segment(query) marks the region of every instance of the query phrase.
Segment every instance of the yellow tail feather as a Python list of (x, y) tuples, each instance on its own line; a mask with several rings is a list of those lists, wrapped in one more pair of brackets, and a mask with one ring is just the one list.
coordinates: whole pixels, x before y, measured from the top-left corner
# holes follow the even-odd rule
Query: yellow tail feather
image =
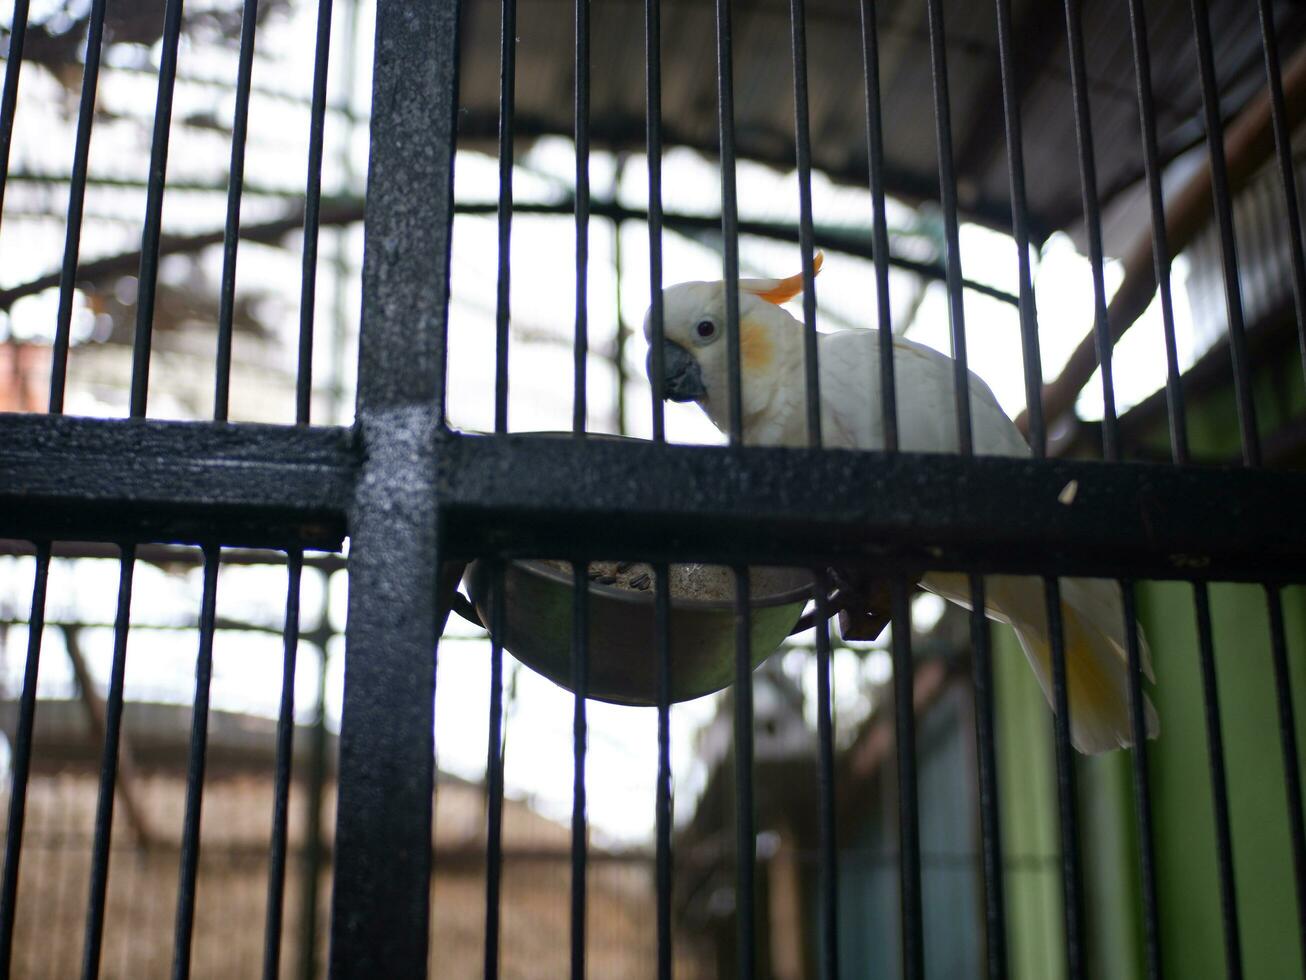
[[(1133, 744), (1129, 705), (1129, 685), (1126, 652), (1118, 648), (1113, 640), (1064, 602), (1062, 606), (1072, 742), (1082, 753), (1095, 754)], [(1051, 682), (1051, 651), (1044, 631), (1036, 631), (1024, 626), (1016, 626), (1017, 636), (1051, 705), (1053, 701)], [(1147, 737), (1159, 735), (1159, 721), (1152, 702), (1144, 694), (1144, 711)]]

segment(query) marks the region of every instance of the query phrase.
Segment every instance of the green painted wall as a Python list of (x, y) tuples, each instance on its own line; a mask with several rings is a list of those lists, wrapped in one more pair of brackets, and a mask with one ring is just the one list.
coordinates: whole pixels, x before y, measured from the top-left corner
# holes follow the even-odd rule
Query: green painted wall
[[(1248, 978), (1302, 976), (1285, 793), (1264, 589), (1257, 586), (1216, 585), (1211, 590), (1217, 680), (1224, 737), (1243, 967)], [(1162, 736), (1149, 744), (1164, 975), (1179, 978), (1223, 977), (1225, 960), (1211, 787), (1191, 586), (1183, 583), (1147, 583), (1138, 588), (1140, 616), (1151, 647), (1159, 685), (1151, 692), (1162, 722)], [(1012, 977), (1053, 979), (1065, 976), (1063, 914), (1050, 710), (1009, 629), (995, 630), (995, 665), (999, 735), (999, 762)], [(1090, 977), (1141, 978), (1143, 949), (1131, 761), (1127, 751), (1077, 761)], [(1283, 592), (1300, 745), (1306, 748), (1306, 592), (1293, 588)]]
[(992, 629), (1001, 821), (1009, 936), (1010, 972), (1014, 980), (1056, 980), (1064, 975), (1064, 937), (1057, 824), (1050, 719), (1045, 700), (1010, 628)]
[[(1215, 657), (1228, 779), (1242, 963), (1247, 978), (1303, 976), (1265, 593), (1260, 586), (1224, 585), (1211, 586)], [(1211, 787), (1192, 587), (1185, 583), (1147, 582), (1138, 585), (1139, 617), (1151, 646), (1158, 683), (1152, 692), (1162, 723), (1161, 737), (1149, 744), (1164, 976), (1189, 980), (1226, 975)], [(1058, 834), (1050, 711), (1011, 633), (1006, 628), (994, 630), (1001, 789), (1012, 977), (1056, 979), (1065, 976)], [(1143, 950), (1131, 760), (1128, 752), (1117, 752), (1077, 763), (1090, 977), (1141, 977)], [(1190, 444), (1195, 459), (1236, 459), (1240, 448), (1233, 391), (1224, 389), (1188, 406)], [(1289, 357), (1259, 373), (1255, 390), (1261, 433), (1267, 433), (1306, 411), (1299, 361)], [(1283, 591), (1299, 745), (1306, 749), (1306, 590), (1296, 588)], [(1148, 441), (1155, 450), (1168, 451), (1167, 431), (1161, 424)]]
[[(1259, 587), (1223, 585), (1211, 589), (1217, 683), (1224, 738), (1243, 963), (1248, 977), (1300, 977), (1302, 969), (1295, 925), (1296, 911), (1283, 775), (1264, 593)], [(1159, 683), (1154, 694), (1163, 727), (1162, 737), (1151, 746), (1162, 939), (1168, 977), (1223, 976), (1224, 954), (1210, 774), (1191, 587), (1182, 583), (1152, 583), (1140, 590), (1142, 620), (1148, 625)], [(1290, 594), (1294, 635), (1289, 640), (1295, 655), (1294, 702), (1306, 707), (1306, 665), (1302, 665), (1301, 595)], [(1306, 731), (1299, 723), (1299, 743)]]

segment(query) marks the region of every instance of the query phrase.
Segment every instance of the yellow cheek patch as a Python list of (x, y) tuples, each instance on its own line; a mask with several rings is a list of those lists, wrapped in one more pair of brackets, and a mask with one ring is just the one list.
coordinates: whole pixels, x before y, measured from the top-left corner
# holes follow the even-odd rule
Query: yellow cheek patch
[(746, 318), (740, 324), (741, 363), (745, 371), (758, 372), (768, 369), (774, 361), (774, 349), (772, 341), (765, 328)]

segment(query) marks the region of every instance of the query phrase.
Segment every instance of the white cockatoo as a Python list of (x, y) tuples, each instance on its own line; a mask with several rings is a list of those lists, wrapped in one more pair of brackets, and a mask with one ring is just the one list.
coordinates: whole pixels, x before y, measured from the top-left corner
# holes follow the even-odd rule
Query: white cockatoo
[[(739, 295), (742, 427), (744, 444), (803, 447), (808, 444), (803, 324), (781, 306), (802, 292), (801, 274), (785, 279), (741, 279)], [(1125, 628), (1120, 588), (1116, 582), (1093, 579), (1062, 579), (1061, 596), (1073, 744), (1083, 753), (1098, 753), (1131, 744)], [(664, 289), (664, 396), (671, 401), (695, 401), (723, 433), (729, 428), (728, 357), (724, 282), (685, 282)], [(822, 438), (825, 447), (883, 449), (879, 364), (879, 338), (876, 330), (848, 330), (818, 335)], [(907, 451), (956, 453), (960, 449), (954, 410), (954, 362), (947, 355), (902, 338), (893, 339), (900, 449)], [(986, 577), (986, 614), (1012, 626), (1050, 704), (1053, 700), (1045, 593), (1038, 578), (996, 575)], [(974, 452), (1027, 458), (1030, 447), (985, 383), (972, 373), (969, 379)], [(970, 597), (967, 575), (936, 572), (923, 577), (921, 586), (969, 609)], [(1148, 736), (1154, 738), (1160, 729), (1153, 705), (1144, 703)], [(1145, 675), (1154, 680), (1141, 629), (1139, 641)], [(645, 334), (651, 343), (653, 326), (646, 315)]]

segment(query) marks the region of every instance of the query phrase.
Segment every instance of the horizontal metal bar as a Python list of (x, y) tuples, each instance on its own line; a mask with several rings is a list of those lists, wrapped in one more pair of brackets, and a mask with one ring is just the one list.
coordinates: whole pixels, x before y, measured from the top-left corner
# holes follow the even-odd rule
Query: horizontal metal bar
[(346, 531), (345, 511), (352, 496), (356, 460), (350, 429), (131, 420), (110, 420), (0, 413), (0, 537), (49, 538), (64, 540), (161, 541), (196, 543), (214, 540), (236, 546), (339, 548)]
[[(202, 552), (194, 547), (181, 545), (146, 544), (136, 548), (137, 560), (146, 564), (197, 567), (202, 564)], [(51, 554), (53, 558), (86, 559), (118, 559), (120, 552), (116, 544), (101, 542), (85, 542), (64, 540), (51, 544)], [(224, 548), (222, 555), (223, 565), (230, 566), (267, 565), (284, 566), (289, 562), (285, 552), (268, 549), (236, 549)], [(347, 568), (347, 557), (338, 553), (312, 552), (301, 557), (302, 565), (328, 575)], [(39, 549), (26, 539), (0, 538), (0, 556), (13, 555), (35, 556)], [(269, 628), (280, 634), (281, 627)]]
[[(898, 565), (983, 571), (1221, 580), (1306, 581), (1306, 473), (1098, 462), (747, 447), (736, 449), (545, 435), (472, 436), (450, 433), (438, 439), (436, 495), (447, 516), (450, 559), (499, 549), (512, 554), (807, 563), (840, 556)], [(197, 543), (214, 538), (233, 546), (339, 548), (359, 461), (350, 429), (74, 418), (0, 413), (0, 537)]]
[(1229, 468), (957, 456), (750, 447), (734, 449), (548, 435), (450, 436), (439, 446), (437, 494), (445, 510), (450, 559), (488, 551), (569, 557), (782, 562), (800, 564), (835, 557), (857, 557), (868, 563), (1013, 573), (1259, 581), (1306, 579), (1306, 474)]

